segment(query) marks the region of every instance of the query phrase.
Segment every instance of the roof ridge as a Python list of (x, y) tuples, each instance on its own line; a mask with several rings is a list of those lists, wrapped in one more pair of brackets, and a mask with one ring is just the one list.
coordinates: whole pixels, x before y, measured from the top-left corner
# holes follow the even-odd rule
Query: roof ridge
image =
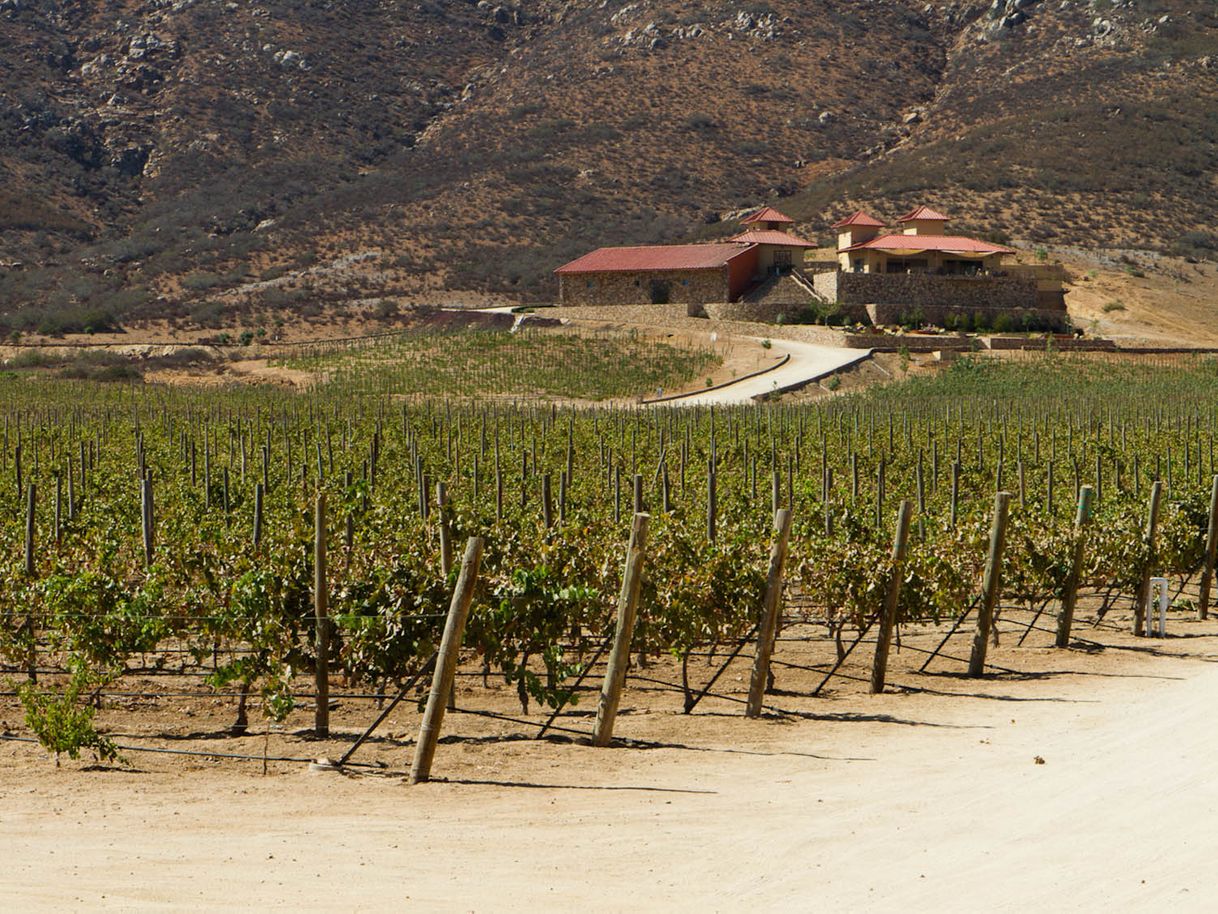
[(871, 216), (863, 210), (859, 209), (847, 217), (832, 224), (830, 228), (839, 228), (854, 225), (858, 225), (883, 228), (885, 224), (879, 220)]
[(898, 218), (898, 223), (920, 220), (925, 221), (941, 221), (945, 222), (950, 221), (949, 217), (924, 205), (919, 205), (909, 212)]

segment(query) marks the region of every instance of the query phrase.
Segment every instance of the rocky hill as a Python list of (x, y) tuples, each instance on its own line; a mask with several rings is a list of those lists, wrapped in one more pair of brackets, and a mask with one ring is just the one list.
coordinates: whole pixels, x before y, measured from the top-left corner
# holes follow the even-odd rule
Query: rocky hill
[(767, 0), (528, 0), (506, 1), (152, 0), (73, 5), (43, 0), (0, 1), (0, 329), (75, 330), (156, 317), (213, 325), (262, 308), (313, 316), (357, 299), (551, 298), (550, 269), (595, 244), (714, 237), (737, 210), (775, 201), (815, 237), (843, 210), (864, 205), (888, 217), (923, 199), (955, 214), (963, 225), (1032, 244), (1165, 250), (1214, 257), (1218, 238), (1218, 6), (1181, 0)]

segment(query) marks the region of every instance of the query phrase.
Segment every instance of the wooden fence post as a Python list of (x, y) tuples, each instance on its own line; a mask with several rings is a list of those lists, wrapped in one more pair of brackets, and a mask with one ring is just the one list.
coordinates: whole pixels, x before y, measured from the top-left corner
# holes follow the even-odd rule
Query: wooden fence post
[(1010, 497), (1010, 493), (1001, 491), (996, 494), (988, 555), (983, 582), (983, 597), (979, 608), (976, 631), (969, 666), (968, 675), (974, 679), (983, 674), (995, 608), (998, 602), (1001, 589), (1002, 556), (1004, 548)]
[(1197, 612), (1198, 620), (1207, 620), (1216, 558), (1218, 551), (1218, 474), (1212, 480), (1210, 507), (1203, 566)]
[(899, 505), (896, 529), (894, 535), (891, 557), (892, 568), (881, 616), (870, 686), (870, 693), (879, 695), (884, 689), (887, 663), (892, 634), (897, 616), (903, 569), (906, 555), (911, 513), (911, 502), (904, 498)]
[(448, 697), (452, 694), (463, 635), (479, 571), (484, 543), (482, 537), (471, 537), (468, 541), (448, 613), (434, 672), (431, 689), (421, 725), (410, 775), (410, 783), (415, 784), (429, 780), (434, 755), (445, 713)]
[(324, 492), (316, 496), (315, 509), (314, 571), (314, 604), (316, 628), (315, 639), (316, 654), (315, 673), (316, 706), (315, 711), (315, 736), (321, 740), (329, 737), (329, 640), (328, 591), (326, 561), (326, 500)]
[(618, 600), (616, 625), (612, 649), (598, 705), (592, 744), (599, 747), (607, 746), (612, 739), (613, 729), (627, 670), (641, 584), (650, 516), (645, 513), (637, 513), (634, 518), (624, 569), (622, 585)]
[(1155, 545), (1163, 485), (1161, 481), (1157, 480), (1153, 483), (1149, 502), (1147, 521), (1144, 535), (1145, 563), (1136, 597), (1134, 613), (1133, 632), (1138, 638), (1144, 635), (1144, 625), (1146, 602), (1149, 596), (1151, 579), (1155, 562)]
[(1084, 530), (1090, 518), (1094, 489), (1090, 486), (1083, 485), (1080, 490), (1076, 517), (1074, 527), (1074, 540), (1072, 562), (1063, 593), (1056, 634), (1055, 646), (1059, 648), (1068, 647), (1082, 573), (1085, 549), (1085, 541)]
[(776, 539), (772, 547), (755, 657), (751, 677), (746, 714), (750, 718), (757, 718), (761, 713), (780, 612), (785, 563), (792, 520), (791, 509), (776, 509), (775, 514)]

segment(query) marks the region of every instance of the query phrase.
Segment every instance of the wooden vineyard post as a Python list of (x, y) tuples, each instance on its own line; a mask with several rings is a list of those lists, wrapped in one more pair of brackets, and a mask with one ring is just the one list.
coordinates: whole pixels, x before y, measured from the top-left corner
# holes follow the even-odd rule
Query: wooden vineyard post
[(315, 676), (316, 705), (315, 712), (315, 736), (321, 740), (329, 737), (329, 641), (328, 590), (326, 564), (326, 501), (324, 493), (319, 493), (316, 498), (315, 507), (314, 572), (314, 604), (316, 628), (315, 643), (316, 653)]
[(952, 463), (951, 472), (950, 495), (950, 507), (949, 522), (951, 529), (955, 529), (957, 524), (958, 516), (959, 492), (961, 471), (961, 465), (958, 460)]
[(1150, 590), (1150, 583), (1156, 558), (1155, 551), (1155, 543), (1163, 486), (1161, 481), (1157, 480), (1153, 483), (1149, 502), (1147, 522), (1144, 535), (1145, 562), (1136, 596), (1134, 612), (1133, 632), (1135, 636), (1144, 636), (1144, 624), (1146, 605)]
[(30, 482), (26, 489), (26, 506), (24, 552), (24, 567), (26, 576), (32, 578), (34, 574), (35, 562), (35, 521), (36, 499), (36, 483)]
[(62, 504), (62, 476), (56, 471), (55, 478), (56, 485), (54, 507), (54, 540), (57, 546), (61, 543)]
[(881, 615), (870, 685), (870, 693), (879, 695), (884, 689), (888, 656), (897, 614), (911, 517), (911, 504), (907, 498), (900, 502), (891, 555), (892, 567)]
[(439, 530), (441, 566), (442, 573), (446, 579), (451, 571), (453, 560), (452, 555), (451, 532), (448, 519), (446, 483), (439, 481), (436, 485), (436, 495)]
[(1207, 619), (1215, 566), (1216, 553), (1218, 553), (1218, 474), (1212, 480), (1209, 516), (1203, 566), (1197, 611), (1197, 619), (1202, 620)]
[(155, 545), (154, 540), (154, 525), (155, 511), (154, 507), (152, 482), (150, 477), (146, 477), (141, 480), (141, 508), (143, 548), (146, 568), (151, 567)]
[(978, 614), (977, 626), (967, 675), (975, 679), (983, 674), (994, 613), (1001, 590), (1001, 570), (1010, 498), (1010, 493), (1000, 491), (996, 495), (987, 561), (984, 574), (982, 599)]
[(553, 525), (552, 490), (551, 477), (550, 473), (544, 473), (541, 479), (541, 494), (543, 526), (547, 530), (551, 529)]
[(468, 542), (450, 605), (433, 676), (431, 689), (421, 725), (410, 775), (410, 784), (417, 784), (429, 780), (432, 764), (446, 709), (446, 704), (453, 690), (460, 649), (481, 562), (484, 540), (480, 537), (471, 537)]
[(771, 553), (762, 612), (746, 710), (746, 717), (757, 718), (761, 713), (780, 612), (784, 572), (793, 513), (788, 509), (777, 509), (775, 513), (775, 529), (777, 535)]
[(708, 486), (707, 511), (706, 520), (708, 541), (714, 543), (716, 539), (717, 507), (716, 477), (715, 462), (713, 457), (708, 460), (708, 474), (707, 478)]
[(254, 512), (252, 538), (254, 551), (257, 551), (260, 547), (262, 537), (264, 488), (262, 482), (255, 483), (254, 498)]
[(1094, 489), (1089, 486), (1082, 486), (1080, 491), (1074, 529), (1074, 544), (1070, 570), (1064, 588), (1056, 635), (1055, 646), (1063, 649), (1068, 646), (1073, 621), (1078, 589), (1081, 581), (1085, 544), (1084, 531), (1090, 516)]
[(598, 705), (592, 745), (601, 747), (609, 745), (626, 676), (641, 584), (649, 521), (648, 513), (635, 514), (624, 568), (622, 586), (618, 599), (616, 624), (612, 649)]

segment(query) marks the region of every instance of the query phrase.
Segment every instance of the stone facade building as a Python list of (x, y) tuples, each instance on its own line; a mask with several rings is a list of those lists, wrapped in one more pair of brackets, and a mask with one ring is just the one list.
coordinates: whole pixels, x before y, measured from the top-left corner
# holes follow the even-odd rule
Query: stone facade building
[(1016, 252), (1012, 248), (972, 238), (945, 233), (949, 217), (922, 205), (899, 219), (900, 232), (886, 232), (884, 223), (860, 211), (834, 224), (838, 232), (838, 269), (823, 270), (809, 277), (818, 296), (854, 319), (862, 308), (871, 323), (923, 323), (951, 325), (967, 317), (969, 322), (992, 326), (998, 323), (1058, 330), (1069, 325), (1059, 274), (1050, 269), (1007, 266), (1005, 259)]
[(557, 269), (560, 305), (684, 304), (693, 306), (736, 301), (770, 277), (796, 271), (802, 266), (804, 251), (816, 245), (789, 233), (793, 220), (769, 206), (741, 221), (745, 230), (722, 243), (605, 248), (597, 249)]
[(832, 226), (838, 231), (837, 260), (805, 260), (806, 251), (816, 246), (792, 233), (793, 219), (768, 206), (741, 220), (741, 232), (718, 243), (601, 248), (558, 268), (560, 305), (572, 305), (685, 304), (690, 315), (767, 321), (798, 322), (832, 314), (839, 322), (885, 324), (936, 324), (948, 326), (1065, 329), (1068, 323), (1060, 274), (1048, 268), (1007, 265), (1005, 259), (1016, 252), (1006, 246), (946, 233), (948, 217), (923, 205), (899, 218), (896, 232), (860, 210)]

